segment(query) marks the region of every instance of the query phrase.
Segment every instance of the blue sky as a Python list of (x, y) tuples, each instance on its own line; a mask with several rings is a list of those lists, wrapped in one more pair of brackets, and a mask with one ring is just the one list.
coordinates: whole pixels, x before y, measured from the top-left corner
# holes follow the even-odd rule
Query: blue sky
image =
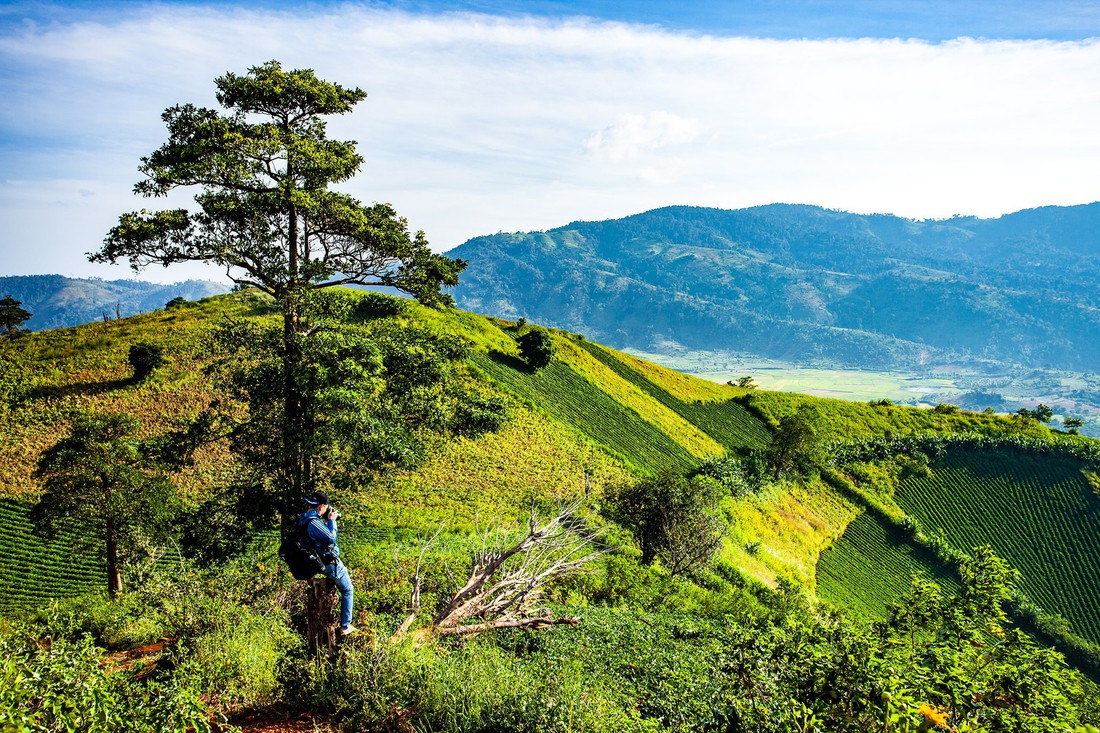
[[(781, 201), (932, 219), (959, 213), (995, 216), (1026, 207), (1096, 201), (1100, 174), (1100, 3), (796, 2), (491, 2), (238, 3), (6, 3), (0, 10), (0, 216), (5, 275), (43, 272), (125, 278), (129, 271), (84, 262), (122, 211), (162, 205), (131, 196), (138, 160), (164, 140), (160, 111), (178, 102), (214, 105), (211, 79), (272, 58), (366, 90), (370, 96), (352, 114), (331, 123), (332, 134), (357, 140), (368, 160), (359, 176), (341, 188), (367, 201), (390, 201), (442, 251), (478, 234), (552, 227), (575, 220), (617, 217), (672, 203), (736, 208)], [(149, 280), (218, 275), (216, 271), (184, 267), (144, 273)], [(164, 203), (187, 205), (185, 195)]]

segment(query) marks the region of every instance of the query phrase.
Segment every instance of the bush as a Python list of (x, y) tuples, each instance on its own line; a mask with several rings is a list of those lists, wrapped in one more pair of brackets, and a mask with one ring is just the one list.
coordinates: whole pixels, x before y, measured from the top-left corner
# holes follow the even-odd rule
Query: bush
[(933, 408), (933, 412), (939, 414), (956, 414), (960, 411), (957, 405), (946, 403), (939, 403)]
[(405, 299), (376, 292), (367, 291), (362, 294), (354, 306), (354, 317), (363, 320), (368, 320), (390, 316), (400, 315), (408, 311), (408, 301)]
[(552, 360), (556, 350), (550, 335), (545, 329), (534, 328), (521, 336), (518, 340), (520, 354), (531, 369), (538, 370), (546, 367)]
[[(209, 733), (213, 730), (211, 716), (197, 689), (173, 677), (141, 679), (136, 671), (114, 669), (101, 661), (101, 653), (87, 636), (74, 640), (56, 636), (45, 644), (24, 630), (0, 630), (0, 731), (80, 731), (91, 733), (134, 733), (150, 731), (191, 731)], [(219, 731), (232, 730), (220, 725)]]
[(707, 476), (698, 475), (691, 478), (678, 474), (666, 473), (615, 489), (608, 494), (609, 515), (633, 533), (641, 548), (643, 564), (649, 564), (659, 557), (672, 574), (689, 573), (710, 563), (720, 547), (726, 524), (719, 512), (719, 505), (725, 491), (719, 482)]
[(187, 299), (181, 296), (178, 296), (173, 298), (166, 303), (164, 307), (166, 310), (170, 310), (184, 306), (188, 303)]
[(132, 344), (129, 351), (128, 360), (134, 372), (133, 381), (142, 381), (151, 375), (153, 371), (163, 364), (163, 352), (161, 346), (145, 343)]

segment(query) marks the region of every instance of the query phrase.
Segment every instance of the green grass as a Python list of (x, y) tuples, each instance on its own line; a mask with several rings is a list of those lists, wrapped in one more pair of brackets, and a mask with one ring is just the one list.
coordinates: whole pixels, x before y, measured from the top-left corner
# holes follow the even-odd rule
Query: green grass
[(610, 396), (558, 359), (542, 370), (531, 372), (519, 362), (495, 355), (475, 354), (472, 359), (480, 369), (515, 395), (558, 422), (562, 423), (603, 447), (640, 472), (654, 473), (666, 468), (689, 468), (699, 461), (668, 435)]
[(817, 589), (820, 599), (855, 615), (870, 618), (885, 618), (889, 605), (908, 592), (914, 575), (935, 580), (945, 595), (960, 593), (961, 585), (955, 574), (944, 568), (930, 552), (912, 543), (900, 531), (865, 511), (849, 524), (841, 538), (821, 555), (817, 567)]
[(1066, 617), (1076, 633), (1094, 642), (1100, 642), (1100, 505), (1100, 499), (1084, 473), (1082, 461), (1054, 454), (1043, 455), (1001, 449), (984, 451), (953, 451), (933, 464), (933, 476), (901, 481), (894, 496), (899, 506), (920, 522), (926, 533), (941, 533), (952, 546), (964, 551), (981, 544), (988, 544), (1022, 574), (1021, 587), (1028, 596), (1049, 611)]
[(598, 360), (617, 374), (686, 420), (697, 426), (729, 451), (764, 447), (768, 442), (771, 436), (763, 423), (740, 404), (730, 399), (722, 401), (685, 401), (675, 396), (615, 357), (611, 351), (590, 342), (583, 342), (583, 347)]

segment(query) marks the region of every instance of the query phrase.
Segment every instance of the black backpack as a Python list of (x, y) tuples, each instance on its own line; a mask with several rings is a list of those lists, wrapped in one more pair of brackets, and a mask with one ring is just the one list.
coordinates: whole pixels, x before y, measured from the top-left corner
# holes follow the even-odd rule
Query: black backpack
[(309, 523), (299, 525), (292, 533), (284, 537), (279, 549), (279, 555), (288, 566), (294, 578), (298, 580), (308, 580), (325, 571), (325, 564), (314, 542), (308, 533)]

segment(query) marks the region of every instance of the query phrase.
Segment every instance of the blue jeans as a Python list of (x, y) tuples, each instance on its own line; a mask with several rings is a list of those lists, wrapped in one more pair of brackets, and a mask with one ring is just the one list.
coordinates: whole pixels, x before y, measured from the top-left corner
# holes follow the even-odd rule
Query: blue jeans
[(353, 610), (353, 586), (346, 566), (337, 559), (336, 563), (325, 566), (325, 576), (334, 581), (339, 592), (341, 601), (340, 606), (340, 627), (345, 628), (351, 625)]

